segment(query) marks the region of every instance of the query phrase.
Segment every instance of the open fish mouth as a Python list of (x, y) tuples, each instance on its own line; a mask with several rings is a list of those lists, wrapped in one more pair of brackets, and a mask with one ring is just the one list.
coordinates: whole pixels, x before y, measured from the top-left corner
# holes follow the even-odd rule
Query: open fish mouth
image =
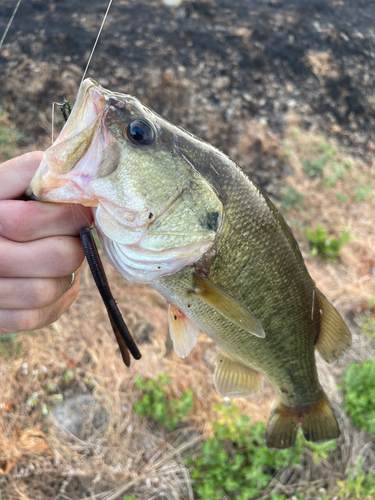
[(90, 181), (97, 176), (100, 165), (100, 153), (106, 148), (110, 150), (114, 139), (109, 136), (103, 122), (108, 107), (107, 102), (108, 97), (111, 93), (100, 87), (98, 83), (88, 78), (80, 86), (76, 102), (70, 115), (61, 132), (51, 147), (45, 151), (44, 156), (27, 192), (28, 196), (33, 194), (38, 200), (71, 203), (79, 203), (86, 206), (96, 207), (99, 201), (91, 194), (86, 192), (86, 188)]

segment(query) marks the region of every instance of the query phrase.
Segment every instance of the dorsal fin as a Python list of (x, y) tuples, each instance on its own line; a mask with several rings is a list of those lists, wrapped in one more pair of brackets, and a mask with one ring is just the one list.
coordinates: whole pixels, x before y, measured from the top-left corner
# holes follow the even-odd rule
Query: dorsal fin
[(239, 397), (248, 396), (254, 393), (261, 388), (261, 378), (259, 373), (235, 360), (221, 351), (220, 351), (217, 356), (215, 363), (214, 384), (218, 393), (224, 397)]
[(186, 357), (196, 345), (199, 333), (199, 329), (184, 313), (172, 304), (168, 303), (168, 317), (170, 336), (173, 342), (173, 346), (176, 354), (182, 358)]
[(260, 338), (265, 338), (265, 333), (262, 326), (258, 320), (247, 307), (219, 286), (213, 283), (207, 279), (195, 274), (194, 276), (197, 287), (193, 291), (197, 296), (237, 326)]
[(338, 312), (334, 307), (318, 289), (317, 291), (321, 313), (320, 320), (320, 330), (316, 344), (316, 348), (325, 361), (331, 363), (339, 359), (346, 349), (348, 349), (351, 345), (351, 336), (349, 331)]

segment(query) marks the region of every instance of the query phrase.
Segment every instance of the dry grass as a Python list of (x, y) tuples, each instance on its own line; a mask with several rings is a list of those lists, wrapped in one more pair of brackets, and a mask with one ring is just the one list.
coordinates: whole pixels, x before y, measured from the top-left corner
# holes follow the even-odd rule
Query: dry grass
[(315, 51), (310, 51), (305, 58), (305, 64), (310, 67), (312, 71), (318, 78), (322, 86), (324, 84), (324, 80), (328, 78), (337, 79), (339, 75), (339, 67), (338, 62), (329, 52)]
[[(324, 138), (316, 134), (296, 132), (296, 128), (293, 124), (287, 131), (287, 137), (292, 147), (290, 159), (294, 172), (288, 179), (287, 183), (304, 196), (304, 207), (289, 211), (287, 215), (288, 220), (293, 223), (293, 230), (299, 242), (310, 272), (321, 289), (343, 313), (354, 307), (358, 302), (367, 301), (374, 295), (373, 269), (375, 262), (375, 230), (373, 222), (373, 215), (375, 207), (375, 192), (371, 192), (365, 200), (360, 202), (356, 202), (356, 191), (363, 186), (374, 186), (373, 175), (373, 168), (354, 158), (349, 158), (338, 152), (334, 160), (328, 161), (324, 173), (326, 179), (332, 174), (333, 164), (339, 164), (347, 160), (352, 166), (345, 170), (344, 174), (336, 180), (334, 187), (328, 188), (323, 185), (320, 177), (309, 178), (304, 171), (301, 159), (317, 158), (327, 144)], [(328, 234), (339, 237), (343, 230), (349, 230), (353, 239), (341, 249), (341, 263), (332, 264), (309, 258), (305, 231), (307, 227), (315, 228), (320, 224), (330, 230)], [(340, 204), (337, 194), (346, 196), (346, 201)]]

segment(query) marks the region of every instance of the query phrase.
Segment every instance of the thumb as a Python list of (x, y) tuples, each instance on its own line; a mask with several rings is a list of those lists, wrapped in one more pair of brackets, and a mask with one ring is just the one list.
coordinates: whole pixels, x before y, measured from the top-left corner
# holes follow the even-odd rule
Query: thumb
[(4, 200), (15, 199), (23, 195), (27, 189), (42, 159), (43, 155), (43, 151), (30, 152), (0, 164), (0, 200)]

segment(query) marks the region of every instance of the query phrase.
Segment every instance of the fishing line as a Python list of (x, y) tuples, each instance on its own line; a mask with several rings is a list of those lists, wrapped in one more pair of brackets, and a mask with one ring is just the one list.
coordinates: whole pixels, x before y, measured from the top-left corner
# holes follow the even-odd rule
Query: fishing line
[(81, 85), (86, 75), (88, 69), (97, 44), (99, 39), (110, 9), (113, 0), (110, 0), (105, 14), (100, 28), (96, 39), (92, 50), (89, 58), (83, 75), (81, 81)]
[(91, 226), (91, 222), (86, 216), (80, 208), (78, 203), (72, 203), (71, 206), (72, 213), (75, 227), (75, 229), (79, 232), (81, 228), (81, 226), (78, 226), (77, 223), (74, 211), (74, 209), (77, 209), (86, 220), (89, 228)]
[(52, 105), (52, 125), (51, 135), (52, 145), (54, 141), (54, 113), (55, 105), (59, 105), (59, 103), (55, 102), (53, 102)]
[(12, 15), (6, 27), (2, 37), (0, 41), (0, 49), (2, 45), (10, 27), (12, 23), (17, 11), (20, 4), (22, 0), (18, 0)]

